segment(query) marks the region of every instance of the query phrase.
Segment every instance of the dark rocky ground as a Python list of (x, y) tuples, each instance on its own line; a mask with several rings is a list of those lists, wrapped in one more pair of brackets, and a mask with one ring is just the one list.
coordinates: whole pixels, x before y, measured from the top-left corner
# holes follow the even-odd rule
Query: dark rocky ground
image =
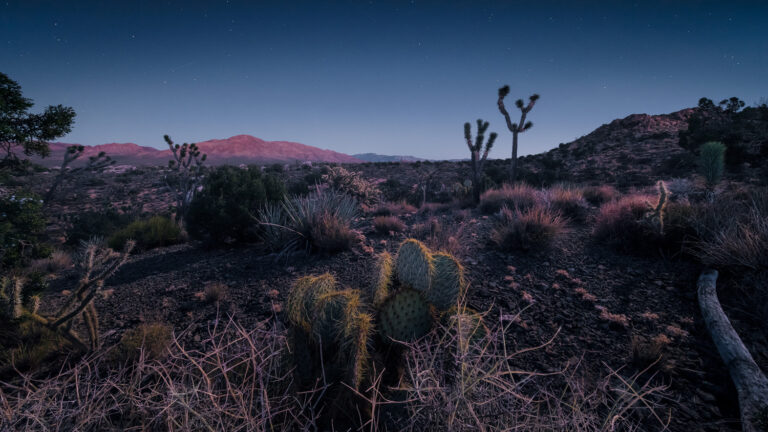
[[(589, 224), (571, 225), (567, 233), (549, 250), (517, 254), (497, 252), (487, 244), (492, 220), (475, 212), (456, 210), (438, 215), (408, 214), (401, 217), (409, 228), (403, 234), (377, 235), (371, 227), (372, 216), (361, 218), (359, 229), (366, 235), (365, 246), (333, 256), (294, 256), (278, 259), (255, 246), (208, 250), (192, 243), (136, 254), (108, 283), (109, 296), (96, 302), (106, 340), (115, 341), (124, 330), (143, 322), (164, 321), (172, 324), (177, 331), (186, 330), (188, 339), (196, 342), (218, 316), (232, 314), (247, 326), (272, 316), (283, 322), (282, 303), (294, 280), (302, 275), (332, 272), (344, 286), (363, 287), (370, 283), (375, 253), (385, 250), (392, 252), (406, 236), (422, 236), (420, 225), (435, 217), (445, 229), (459, 234), (460, 254), (471, 284), (468, 296), (469, 306), (487, 313), (488, 322), (496, 322), (523, 309), (519, 320), (509, 327), (510, 339), (519, 347), (535, 346), (551, 338), (559, 330), (559, 334), (548, 348), (520, 356), (518, 368), (550, 373), (579, 363), (579, 373), (589, 380), (604, 376), (611, 370), (620, 370), (628, 376), (645, 368), (647, 364), (633, 360), (633, 336), (649, 340), (662, 334), (670, 341), (662, 350), (662, 359), (643, 376), (669, 387), (660, 412), (671, 417), (670, 431), (737, 429), (736, 395), (722, 363), (702, 323), (696, 300), (696, 282), (700, 266), (684, 259), (667, 259), (622, 255), (591, 241)], [(768, 369), (764, 334), (750, 326), (726, 288), (722, 294), (726, 307), (763, 368)], [(198, 295), (209, 282), (222, 282), (229, 287), (227, 299), (218, 305), (203, 302)], [(66, 274), (51, 283), (51, 308), (76, 281), (76, 274)], [(626, 316), (626, 325), (601, 319), (599, 305), (608, 313)], [(725, 275), (721, 281), (726, 287), (736, 284), (736, 277)]]

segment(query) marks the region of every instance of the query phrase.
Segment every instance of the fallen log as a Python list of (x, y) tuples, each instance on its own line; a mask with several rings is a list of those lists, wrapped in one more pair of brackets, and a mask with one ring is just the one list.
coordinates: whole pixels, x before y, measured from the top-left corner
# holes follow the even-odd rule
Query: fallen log
[(754, 360), (731, 324), (724, 312), (717, 297), (716, 284), (718, 274), (717, 270), (705, 270), (700, 276), (698, 283), (698, 300), (705, 324), (719, 353), (722, 358), (737, 389), (743, 432), (763, 432), (768, 431), (768, 380)]

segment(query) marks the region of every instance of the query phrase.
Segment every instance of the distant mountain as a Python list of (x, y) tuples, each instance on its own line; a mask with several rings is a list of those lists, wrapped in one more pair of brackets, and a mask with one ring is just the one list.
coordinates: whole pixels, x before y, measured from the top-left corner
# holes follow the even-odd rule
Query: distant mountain
[(361, 154), (357, 154), (351, 155), (354, 157), (363, 161), (368, 162), (414, 162), (427, 160), (411, 156), (393, 155), (383, 155), (372, 153), (363, 153)]
[(544, 153), (526, 156), (521, 159), (522, 174), (532, 183), (560, 181), (591, 182), (615, 182), (625, 186), (649, 184), (661, 178), (690, 175), (696, 167), (691, 153), (679, 146), (679, 132), (686, 129), (694, 109), (690, 108), (668, 114), (659, 115), (633, 114), (600, 126), (591, 133)]
[[(293, 142), (281, 141), (265, 141), (249, 135), (239, 135), (224, 139), (215, 139), (197, 143), (202, 153), (207, 154), (207, 164), (214, 165), (265, 164), (303, 162), (359, 163), (361, 160), (345, 154)], [(140, 146), (132, 143), (112, 143), (86, 147), (84, 154), (73, 165), (83, 164), (90, 156), (94, 156), (103, 151), (120, 164), (144, 166), (166, 165), (172, 157), (170, 150), (161, 150), (151, 147)], [(59, 166), (67, 147), (74, 144), (60, 143), (50, 143), (51, 155), (45, 159), (33, 158), (35, 162), (51, 167)]]

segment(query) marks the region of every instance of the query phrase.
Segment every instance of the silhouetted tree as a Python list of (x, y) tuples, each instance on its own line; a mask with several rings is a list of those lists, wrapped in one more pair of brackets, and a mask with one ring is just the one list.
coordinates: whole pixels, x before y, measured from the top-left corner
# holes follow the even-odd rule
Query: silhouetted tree
[(44, 206), (46, 207), (51, 204), (61, 183), (71, 177), (79, 173), (97, 173), (102, 171), (107, 167), (117, 162), (105, 154), (102, 150), (97, 156), (90, 156), (88, 161), (85, 166), (77, 168), (70, 169), (69, 165), (83, 154), (85, 147), (81, 145), (74, 145), (68, 147), (66, 151), (58, 174), (54, 180), (44, 198)]
[(488, 140), (485, 144), (485, 148), (481, 156), (481, 150), (483, 150), (484, 133), (489, 126), (489, 122), (485, 122), (481, 119), (477, 119), (477, 134), (473, 145), (471, 134), (471, 126), (469, 122), (465, 123), (464, 128), (464, 134), (467, 145), (471, 153), (471, 165), (473, 173), (472, 185), (473, 189), (473, 199), (476, 205), (479, 201), (485, 164), (488, 155), (497, 137), (495, 132), (491, 133)]
[(195, 143), (190, 144), (186, 143), (180, 145), (174, 143), (168, 135), (164, 135), (164, 139), (172, 152), (174, 160), (169, 161), (169, 168), (174, 175), (165, 178), (166, 184), (174, 193), (174, 199), (176, 203), (176, 210), (175, 219), (177, 223), (182, 224), (185, 220), (191, 203), (197, 190), (201, 183), (202, 178), (203, 164), (207, 157), (206, 153), (202, 155)]
[(508, 129), (513, 133), (513, 142), (510, 169), (510, 182), (516, 181), (517, 173), (518, 135), (528, 130), (533, 126), (532, 122), (526, 120), (527, 115), (532, 109), (539, 97), (537, 93), (529, 97), (529, 103), (525, 105), (523, 99), (519, 99), (514, 103), (521, 112), (520, 122), (516, 123), (512, 122), (509, 114), (504, 105), (504, 98), (510, 93), (510, 86), (506, 85), (498, 90), (498, 99), (497, 103), (500, 111), (505, 118)]
[(18, 156), (14, 150), (17, 146), (27, 156), (38, 155), (42, 157), (47, 157), (50, 153), (48, 141), (64, 135), (70, 132), (76, 114), (72, 108), (60, 105), (47, 107), (43, 114), (32, 114), (27, 111), (34, 105), (30, 99), (23, 97), (20, 85), (4, 74), (0, 72), (0, 148), (5, 154), (0, 164), (4, 166), (17, 165), (19, 161)]

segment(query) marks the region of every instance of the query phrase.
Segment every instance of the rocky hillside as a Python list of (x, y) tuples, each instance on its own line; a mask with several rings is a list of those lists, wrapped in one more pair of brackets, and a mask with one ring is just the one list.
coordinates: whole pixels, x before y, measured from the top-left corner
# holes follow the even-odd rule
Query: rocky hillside
[(678, 145), (678, 135), (681, 130), (687, 129), (689, 119), (695, 109), (685, 109), (674, 113), (659, 115), (635, 114), (604, 124), (592, 132), (572, 142), (563, 144), (556, 148), (545, 153), (524, 157), (522, 164), (524, 176), (534, 183), (558, 181), (593, 182), (608, 182), (626, 185), (643, 185), (659, 176), (685, 175), (695, 167), (692, 155)]

